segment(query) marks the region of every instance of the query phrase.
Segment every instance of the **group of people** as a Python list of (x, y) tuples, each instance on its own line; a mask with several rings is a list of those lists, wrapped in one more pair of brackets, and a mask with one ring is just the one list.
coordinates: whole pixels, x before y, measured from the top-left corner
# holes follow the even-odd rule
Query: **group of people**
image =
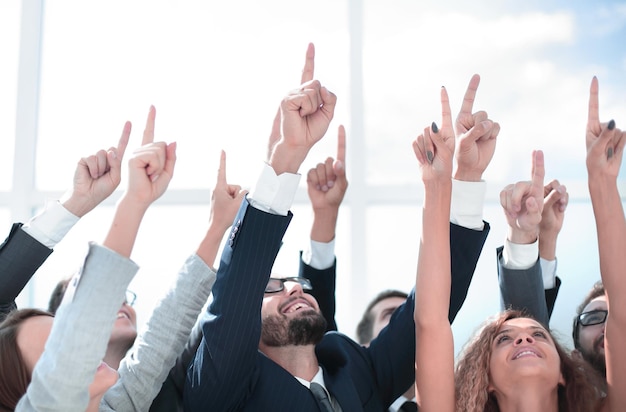
[[(543, 152), (533, 151), (531, 179), (504, 187), (500, 199), (509, 228), (507, 237), (497, 256), (502, 312), (487, 320), (455, 361), (451, 325), (462, 306), (490, 228), (482, 214), (486, 183), (481, 179), (495, 152), (500, 125), (472, 107), (481, 78), (472, 76), (458, 116), (453, 120), (446, 88), (441, 88), (442, 120), (426, 127), (412, 143), (424, 186), (423, 219), (415, 288), (408, 293), (385, 290), (371, 302), (357, 328), (358, 343), (339, 331), (335, 319), (335, 232), (339, 210), (348, 187), (346, 172), (346, 130), (338, 126), (336, 153), (307, 172), (307, 190), (314, 214), (309, 245), (301, 254), (298, 276), (275, 277), (271, 270), (292, 216), (290, 210), (300, 179), (299, 169), (313, 146), (327, 134), (338, 98), (314, 77), (315, 48), (309, 44), (299, 86), (282, 99), (274, 120), (263, 170), (250, 193), (226, 180), (226, 155), (222, 151), (206, 232), (139, 334), (132, 305), (135, 295), (126, 289), (139, 267), (130, 258), (143, 216), (151, 204), (165, 192), (175, 171), (177, 144), (154, 141), (156, 110), (151, 106), (140, 146), (129, 156), (127, 189), (117, 203), (110, 229), (101, 243), (91, 242), (79, 272), (61, 282), (52, 293), (49, 310), (15, 308), (15, 298), (71, 227), (117, 189), (132, 126), (126, 122), (118, 145), (79, 160), (72, 189), (61, 201), (51, 203), (26, 224), (14, 224), (0, 251), (0, 411), (44, 411), (351, 411), (620, 411), (626, 409), (626, 361), (616, 347), (626, 334), (626, 310), (617, 296), (626, 292), (626, 282), (620, 274), (626, 257), (619, 249), (626, 239), (626, 223), (617, 184), (626, 136), (613, 121), (599, 122), (598, 79), (592, 79), (586, 140), (589, 186), (598, 236), (601, 280), (578, 309), (573, 325), (574, 351), (568, 352), (550, 334), (549, 321), (560, 283), (555, 275), (556, 243), (568, 201), (567, 190), (557, 180), (546, 184)], [(229, 230), (220, 259), (216, 262), (220, 244)]]

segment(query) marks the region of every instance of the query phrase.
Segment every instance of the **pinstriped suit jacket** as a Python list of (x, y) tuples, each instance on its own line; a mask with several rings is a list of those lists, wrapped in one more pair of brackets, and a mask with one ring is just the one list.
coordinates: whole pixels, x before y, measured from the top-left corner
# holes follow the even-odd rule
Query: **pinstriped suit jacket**
[[(229, 243), (224, 249), (213, 291), (213, 300), (203, 321), (203, 341), (188, 372), (184, 401), (185, 411), (319, 411), (313, 395), (288, 372), (258, 351), (261, 328), (260, 311), (265, 287), (282, 238), (292, 217), (267, 214), (252, 207), (244, 200), (231, 232)], [(414, 380), (414, 324), (413, 319), (414, 293), (411, 292), (405, 304), (398, 308), (392, 317), (390, 324), (368, 348), (363, 348), (346, 336), (335, 332), (328, 332), (316, 349), (318, 360), (324, 371), (325, 385), (345, 411), (384, 411)], [(453, 271), (459, 271), (460, 284), (469, 284), (489, 229), (487, 224), (484, 231), (454, 230), (450, 236), (454, 238)], [(466, 296), (466, 290), (454, 292), (455, 298)]]
[(0, 246), (0, 321), (2, 321), (10, 311), (16, 309), (15, 299), (34, 274), (53, 251), (42, 244), (21, 229), (22, 223), (14, 223), (8, 237)]

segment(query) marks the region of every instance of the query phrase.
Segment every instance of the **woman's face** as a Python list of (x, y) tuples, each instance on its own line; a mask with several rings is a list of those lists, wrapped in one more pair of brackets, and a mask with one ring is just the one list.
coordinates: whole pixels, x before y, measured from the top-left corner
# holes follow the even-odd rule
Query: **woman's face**
[[(17, 336), (17, 343), (27, 367), (28, 371), (32, 374), (34, 367), (44, 351), (45, 345), (52, 328), (54, 318), (50, 316), (35, 316), (25, 320), (20, 327)], [(94, 379), (89, 388), (89, 393), (91, 398), (104, 394), (118, 379), (118, 375), (116, 371), (109, 367), (106, 363), (102, 362), (95, 372)]]
[(490, 383), (489, 390), (502, 393), (506, 393), (526, 380), (556, 387), (564, 382), (560, 369), (560, 358), (554, 342), (546, 329), (538, 322), (529, 318), (515, 318), (504, 322), (491, 344), (490, 373)]

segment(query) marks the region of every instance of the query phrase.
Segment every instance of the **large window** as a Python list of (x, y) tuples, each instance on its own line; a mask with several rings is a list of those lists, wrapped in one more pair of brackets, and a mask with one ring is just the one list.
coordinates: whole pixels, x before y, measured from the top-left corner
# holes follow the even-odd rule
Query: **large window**
[[(0, 129), (3, 145), (0, 155), (0, 217), (7, 234), (12, 221), (25, 220), (49, 197), (56, 198), (70, 186), (77, 159), (116, 143), (126, 119), (134, 123), (129, 151), (139, 144), (149, 105), (157, 106), (157, 140), (178, 141), (178, 164), (168, 193), (148, 212), (132, 258), (143, 267), (131, 286), (138, 294), (139, 319), (146, 321), (152, 306), (206, 230), (210, 197), (221, 148), (227, 151), (228, 180), (250, 188), (261, 166), (274, 114), (283, 95), (298, 84), (308, 41), (316, 44), (316, 77), (338, 95), (338, 108), (327, 137), (310, 155), (301, 172), (335, 153), (337, 125), (346, 124), (348, 136), (348, 176), (350, 184), (338, 225), (336, 254), (338, 261), (337, 316), (340, 330), (351, 336), (368, 301), (383, 288), (410, 289), (414, 283), (421, 221), (421, 188), (418, 168), (410, 143), (425, 126), (440, 119), (439, 87), (446, 85), (456, 114), (471, 74), (479, 73), (482, 79), (474, 109), (487, 111), (502, 127), (495, 156), (484, 177), (489, 182), (485, 218), (493, 225), (465, 305), (454, 325), (457, 350), (485, 317), (499, 310), (495, 252), (507, 233), (497, 194), (505, 184), (529, 178), (531, 150), (544, 149), (548, 179), (556, 178), (568, 186), (571, 198), (558, 248), (558, 272), (563, 281), (552, 323), (568, 345), (573, 311), (589, 287), (599, 278), (594, 224), (586, 186), (584, 134), (589, 84), (594, 74), (600, 79), (601, 120), (624, 121), (626, 80), (626, 6), (607, 0), (592, 3), (552, 2), (473, 2), (324, 0), (309, 4), (289, 0), (209, 2), (199, 0), (86, 2), (77, 0), (25, 1), (9, 0), (0, 4), (0, 53), (4, 58), (0, 73)], [(102, 240), (119, 192), (71, 231), (20, 298), (20, 304), (44, 307), (55, 282), (75, 269), (88, 240)], [(295, 215), (274, 270), (288, 275), (297, 271), (298, 252), (307, 242), (311, 219), (304, 178), (294, 206)], [(14, 151), (20, 160), (13, 164)]]

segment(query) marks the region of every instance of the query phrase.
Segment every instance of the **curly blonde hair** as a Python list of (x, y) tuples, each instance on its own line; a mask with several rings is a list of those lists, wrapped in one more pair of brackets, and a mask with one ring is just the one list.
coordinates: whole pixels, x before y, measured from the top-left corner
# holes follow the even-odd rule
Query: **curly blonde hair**
[[(492, 343), (505, 321), (517, 318), (533, 318), (522, 312), (514, 310), (507, 310), (489, 319), (471, 341), (467, 343), (457, 363), (455, 373), (456, 411), (463, 412), (493, 412), (500, 411), (495, 396), (489, 392), (491, 347)], [(606, 392), (603, 381), (599, 376), (586, 362), (575, 359), (559, 344), (549, 330), (561, 362), (561, 372), (566, 383), (558, 388), (559, 406), (559, 411), (566, 412), (581, 412), (594, 410)]]

